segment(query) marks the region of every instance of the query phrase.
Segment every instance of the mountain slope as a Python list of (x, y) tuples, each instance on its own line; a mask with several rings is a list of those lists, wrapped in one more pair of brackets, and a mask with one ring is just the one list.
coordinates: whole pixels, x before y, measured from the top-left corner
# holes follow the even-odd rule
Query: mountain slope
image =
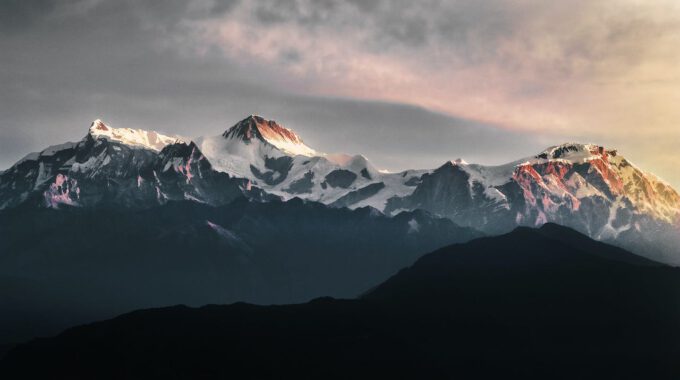
[[(406, 184), (411, 178), (422, 174), (427, 171), (409, 171), (397, 174), (382, 174), (370, 164), (366, 158), (360, 155), (326, 154), (313, 150), (303, 143), (302, 139), (292, 131), (271, 120), (252, 115), (237, 123), (221, 135), (212, 137), (202, 137), (197, 139), (197, 144), (216, 169), (237, 177), (247, 178), (268, 192), (286, 199), (296, 197), (328, 204), (332, 204), (345, 197), (339, 204), (353, 208), (369, 206), (382, 210), (389, 197), (408, 195), (414, 186)], [(379, 191), (360, 197), (347, 196), (368, 186), (381, 187)], [(353, 202), (346, 202), (351, 198)]]
[(227, 174), (215, 171), (194, 143), (188, 143), (150, 131), (111, 128), (97, 119), (91, 126), (87, 135), (79, 143), (68, 143), (46, 149), (39, 153), (27, 156), (0, 175), (0, 209), (16, 207), (25, 203), (40, 207), (58, 208), (62, 205), (83, 207), (106, 206), (121, 206), (127, 208), (147, 208), (157, 206), (173, 200), (189, 200), (216, 205), (223, 205), (243, 196), (264, 199), (268, 198), (258, 189), (253, 187), (247, 179), (231, 177)]
[(287, 154), (294, 155), (313, 156), (317, 154), (314, 150), (305, 145), (301, 138), (292, 131), (280, 125), (272, 120), (266, 120), (260, 116), (253, 115), (243, 120), (222, 135), (227, 140), (231, 140), (242, 141), (248, 143), (264, 143), (273, 146)]
[(129, 377), (170, 376), (177, 378), (270, 377), (285, 378), (318, 377), (345, 378), (349, 377), (508, 378), (600, 379), (605, 378), (677, 378), (680, 368), (676, 358), (680, 351), (680, 271), (591, 240), (564, 227), (548, 225), (538, 230), (522, 228), (498, 237), (484, 238), (444, 248), (425, 256), (358, 300), (318, 299), (306, 304), (283, 306), (254, 306), (240, 303), (228, 306), (207, 306), (196, 310), (181, 306), (130, 313), (110, 320), (68, 330), (54, 338), (37, 340), (12, 350), (0, 364), (6, 373), (56, 378)]
[(449, 162), (424, 178), (411, 196), (401, 199), (393, 199), (392, 209), (400, 207), (432, 209), (440, 205), (440, 214), (446, 214), (455, 219), (460, 216), (467, 215), (475, 202), (495, 205), (495, 211), (520, 224), (539, 225), (556, 219), (579, 218), (579, 213), (591, 211), (590, 207), (602, 200), (611, 218), (606, 217), (601, 225), (593, 226), (584, 221), (589, 233), (599, 237), (614, 236), (635, 226), (629, 215), (616, 215), (619, 210), (642, 215), (665, 223), (676, 223), (680, 214), (680, 195), (669, 185), (650, 174), (643, 172), (615, 151), (608, 151), (603, 147), (592, 145), (572, 143), (550, 148), (534, 157), (495, 167), (469, 164), (463, 161)]
[(411, 195), (389, 199), (385, 212), (389, 214), (403, 210), (422, 209), (451, 219), (459, 224), (473, 227), (489, 233), (502, 233), (519, 225), (538, 226), (550, 222), (572, 227), (594, 238), (630, 248), (653, 259), (676, 265), (680, 264), (680, 251), (669, 246), (678, 246), (680, 241), (680, 194), (669, 185), (650, 174), (643, 172), (615, 151), (609, 151), (600, 146), (583, 144), (565, 144), (550, 148), (535, 156), (505, 165), (492, 167), (472, 164), (463, 161), (449, 162), (430, 173), (424, 174)]
[(154, 131), (148, 131), (139, 129), (121, 128), (112, 128), (99, 119), (92, 122), (89, 132), (90, 135), (97, 139), (106, 139), (110, 141), (118, 142), (130, 146), (135, 146), (157, 151), (161, 150), (166, 146), (180, 142), (186, 142), (186, 139), (178, 136), (166, 136)]
[(245, 301), (263, 304), (301, 302), (320, 296), (352, 297), (387, 278), (402, 267), (413, 262), (424, 252), (454, 242), (463, 242), (481, 235), (475, 231), (459, 227), (447, 219), (438, 219), (420, 211), (389, 218), (373, 209), (336, 209), (299, 200), (262, 203), (242, 199), (225, 206), (215, 207), (194, 202), (169, 202), (159, 207), (142, 210), (130, 210), (117, 207), (79, 208), (62, 206), (59, 210), (26, 207), (0, 211), (0, 311), (0, 342), (23, 339), (72, 325), (110, 316), (138, 308), (154, 307), (182, 303), (192, 305)]
[(569, 143), (551, 147), (534, 156), (497, 166), (470, 164), (462, 160), (451, 161), (434, 170), (412, 170), (389, 174), (378, 172), (363, 156), (328, 155), (301, 148), (302, 155), (288, 153), (267, 142), (266, 136), (271, 125), (293, 137), (291, 141), (302, 142), (297, 135), (274, 122), (253, 116), (238, 123), (223, 135), (201, 145), (212, 162), (224, 162), (217, 169), (248, 178), (266, 191), (286, 199), (297, 197), (321, 202), (336, 207), (374, 207), (390, 215), (405, 211), (421, 209), (491, 234), (505, 233), (518, 226), (538, 226), (550, 222), (572, 227), (594, 238), (629, 248), (656, 260), (680, 266), (680, 194), (669, 185), (653, 175), (642, 171), (617, 152), (597, 145)]
[(297, 134), (275, 122), (258, 116), (249, 116), (218, 136), (198, 138), (188, 143), (150, 131), (110, 128), (97, 119), (82, 142), (62, 144), (28, 156), (0, 175), (0, 209), (15, 207), (24, 203), (46, 207), (115, 205), (133, 209), (153, 207), (174, 200), (187, 200), (220, 206), (243, 196), (257, 200), (302, 198), (336, 207), (358, 208), (372, 207), (391, 216), (406, 211), (423, 210), (489, 234), (505, 233), (518, 226), (538, 226), (550, 222), (568, 226), (599, 240), (625, 247), (655, 260), (680, 266), (680, 193), (654, 175), (642, 171), (617, 152), (597, 145), (569, 143), (551, 147), (536, 155), (499, 166), (470, 164), (462, 160), (450, 161), (434, 170), (409, 170), (398, 173), (381, 173), (362, 155), (324, 154), (309, 148)]

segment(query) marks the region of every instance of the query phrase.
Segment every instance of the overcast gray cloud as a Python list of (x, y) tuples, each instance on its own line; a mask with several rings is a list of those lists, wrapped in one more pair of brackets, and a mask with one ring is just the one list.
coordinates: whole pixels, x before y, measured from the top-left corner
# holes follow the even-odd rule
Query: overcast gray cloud
[(27, 152), (55, 143), (82, 138), (91, 119), (100, 117), (118, 127), (146, 128), (187, 135), (216, 134), (251, 112), (275, 119), (294, 129), (314, 148), (329, 152), (364, 153), (381, 168), (433, 167), (448, 159), (462, 157), (469, 161), (496, 163), (535, 153), (545, 146), (571, 140), (613, 144), (644, 167), (678, 184), (680, 159), (675, 153), (660, 154), (680, 142), (679, 127), (677, 54), (669, 46), (679, 35), (677, 6), (664, 0), (651, 2), (580, 0), (548, 3), (528, 0), (496, 1), (315, 1), (293, 0), (267, 1), (111, 1), (91, 0), (57, 1), (7, 1), (0, 4), (0, 129), (0, 167), (6, 167)]

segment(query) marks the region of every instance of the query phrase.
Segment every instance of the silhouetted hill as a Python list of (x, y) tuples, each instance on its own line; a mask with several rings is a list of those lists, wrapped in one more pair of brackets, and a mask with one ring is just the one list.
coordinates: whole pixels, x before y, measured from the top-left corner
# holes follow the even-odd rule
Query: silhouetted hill
[(562, 226), (548, 225), (538, 230), (520, 228), (508, 234), (450, 246), (425, 256), (357, 300), (318, 299), (305, 304), (282, 306), (257, 306), (240, 303), (227, 306), (207, 306), (195, 309), (182, 306), (138, 311), (114, 319), (68, 330), (54, 338), (37, 340), (12, 350), (0, 364), (3, 371), (17, 377), (41, 376), (52, 378), (364, 378), (371, 377), (430, 378), (653, 379), (678, 377), (680, 346), (680, 271), (591, 240)]

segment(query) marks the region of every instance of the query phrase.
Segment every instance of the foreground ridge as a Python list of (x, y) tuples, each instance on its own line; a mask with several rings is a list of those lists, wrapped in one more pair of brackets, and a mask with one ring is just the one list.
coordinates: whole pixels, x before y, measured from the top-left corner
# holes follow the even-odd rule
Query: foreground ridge
[(480, 378), (574, 378), (673, 379), (680, 371), (676, 358), (680, 350), (679, 329), (680, 270), (655, 263), (614, 247), (599, 243), (564, 227), (549, 224), (540, 229), (520, 228), (510, 233), (446, 247), (426, 255), (356, 301), (320, 298), (302, 305), (258, 306), (241, 303), (225, 306), (212, 305), (199, 308), (181, 306), (137, 311), (106, 321), (70, 329), (53, 338), (39, 340), (14, 348), (0, 364), (5, 373), (56, 378), (122, 378), (160, 376), (222, 378), (226, 376), (294, 378), (320, 375), (324, 377), (379, 376), (450, 378), (458, 376)]

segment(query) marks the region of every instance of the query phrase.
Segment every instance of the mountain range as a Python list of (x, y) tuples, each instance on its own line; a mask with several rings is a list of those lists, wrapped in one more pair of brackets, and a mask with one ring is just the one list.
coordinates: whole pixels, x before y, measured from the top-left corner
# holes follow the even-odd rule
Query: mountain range
[[(32, 152), (0, 175), (0, 352), (30, 338), (55, 334), (70, 326), (106, 320), (12, 348), (0, 368), (15, 377), (88, 378), (172, 377), (348, 377), (360, 370), (371, 376), (485, 377), (558, 378), (672, 378), (679, 372), (675, 359), (680, 352), (677, 299), (680, 234), (680, 195), (667, 183), (635, 166), (617, 151), (593, 144), (565, 143), (507, 164), (491, 167), (453, 159), (434, 169), (410, 169), (395, 173), (378, 170), (362, 155), (326, 154), (310, 147), (292, 130), (258, 116), (249, 116), (217, 136), (190, 138), (137, 129), (114, 128), (96, 119), (83, 139)], [(105, 320), (136, 309), (143, 310)]]
[(67, 330), (55, 337), (35, 340), (12, 349), (0, 363), (0, 371), (15, 378), (93, 379), (166, 378), (423, 378), (598, 379), (676, 379), (680, 373), (677, 357), (680, 352), (680, 270), (645, 259), (626, 251), (593, 240), (573, 230), (549, 223), (538, 229), (520, 227), (507, 234), (444, 247), (426, 255), (355, 300), (340, 300), (327, 297), (296, 305), (261, 306), (239, 303), (224, 306), (210, 305), (199, 308), (180, 306), (141, 310), (111, 319)]
[(538, 226), (550, 222), (568, 226), (599, 240), (612, 243), (659, 261), (676, 265), (680, 263), (680, 194), (664, 181), (640, 169), (615, 150), (596, 145), (569, 143), (551, 147), (539, 153), (504, 165), (488, 166), (468, 163), (461, 159), (450, 161), (435, 169), (416, 169), (393, 173), (377, 170), (364, 156), (321, 153), (307, 146), (297, 134), (273, 121), (252, 115), (239, 122), (220, 135), (191, 139), (149, 131), (110, 127), (99, 120), (93, 122), (87, 134), (80, 142), (57, 145), (27, 156), (0, 175), (0, 209), (8, 209), (22, 205), (55, 208), (66, 206), (87, 207), (122, 207), (128, 209), (143, 209), (181, 200), (217, 206), (226, 205), (241, 197), (260, 202), (298, 198), (335, 207), (359, 208), (370, 207), (388, 216), (393, 216), (405, 211), (423, 210), (487, 234), (505, 233), (519, 226)]
[(297, 134), (273, 121), (251, 115), (217, 136), (190, 138), (137, 129), (113, 128), (96, 119), (82, 140), (56, 145), (28, 155), (0, 175), (0, 344), (55, 333), (68, 326), (114, 316), (134, 309), (179, 304), (195, 306), (242, 301), (260, 304), (300, 303), (319, 296), (354, 297), (388, 278), (430, 250), (484, 236), (507, 233), (520, 226), (539, 227), (547, 223), (559, 223), (604, 242), (616, 245), (658, 262), (674, 265), (680, 264), (680, 195), (668, 184), (633, 165), (619, 153), (596, 145), (564, 144), (502, 166), (485, 166), (454, 159), (435, 169), (413, 169), (391, 174), (377, 169), (362, 155), (326, 154), (308, 147)]

